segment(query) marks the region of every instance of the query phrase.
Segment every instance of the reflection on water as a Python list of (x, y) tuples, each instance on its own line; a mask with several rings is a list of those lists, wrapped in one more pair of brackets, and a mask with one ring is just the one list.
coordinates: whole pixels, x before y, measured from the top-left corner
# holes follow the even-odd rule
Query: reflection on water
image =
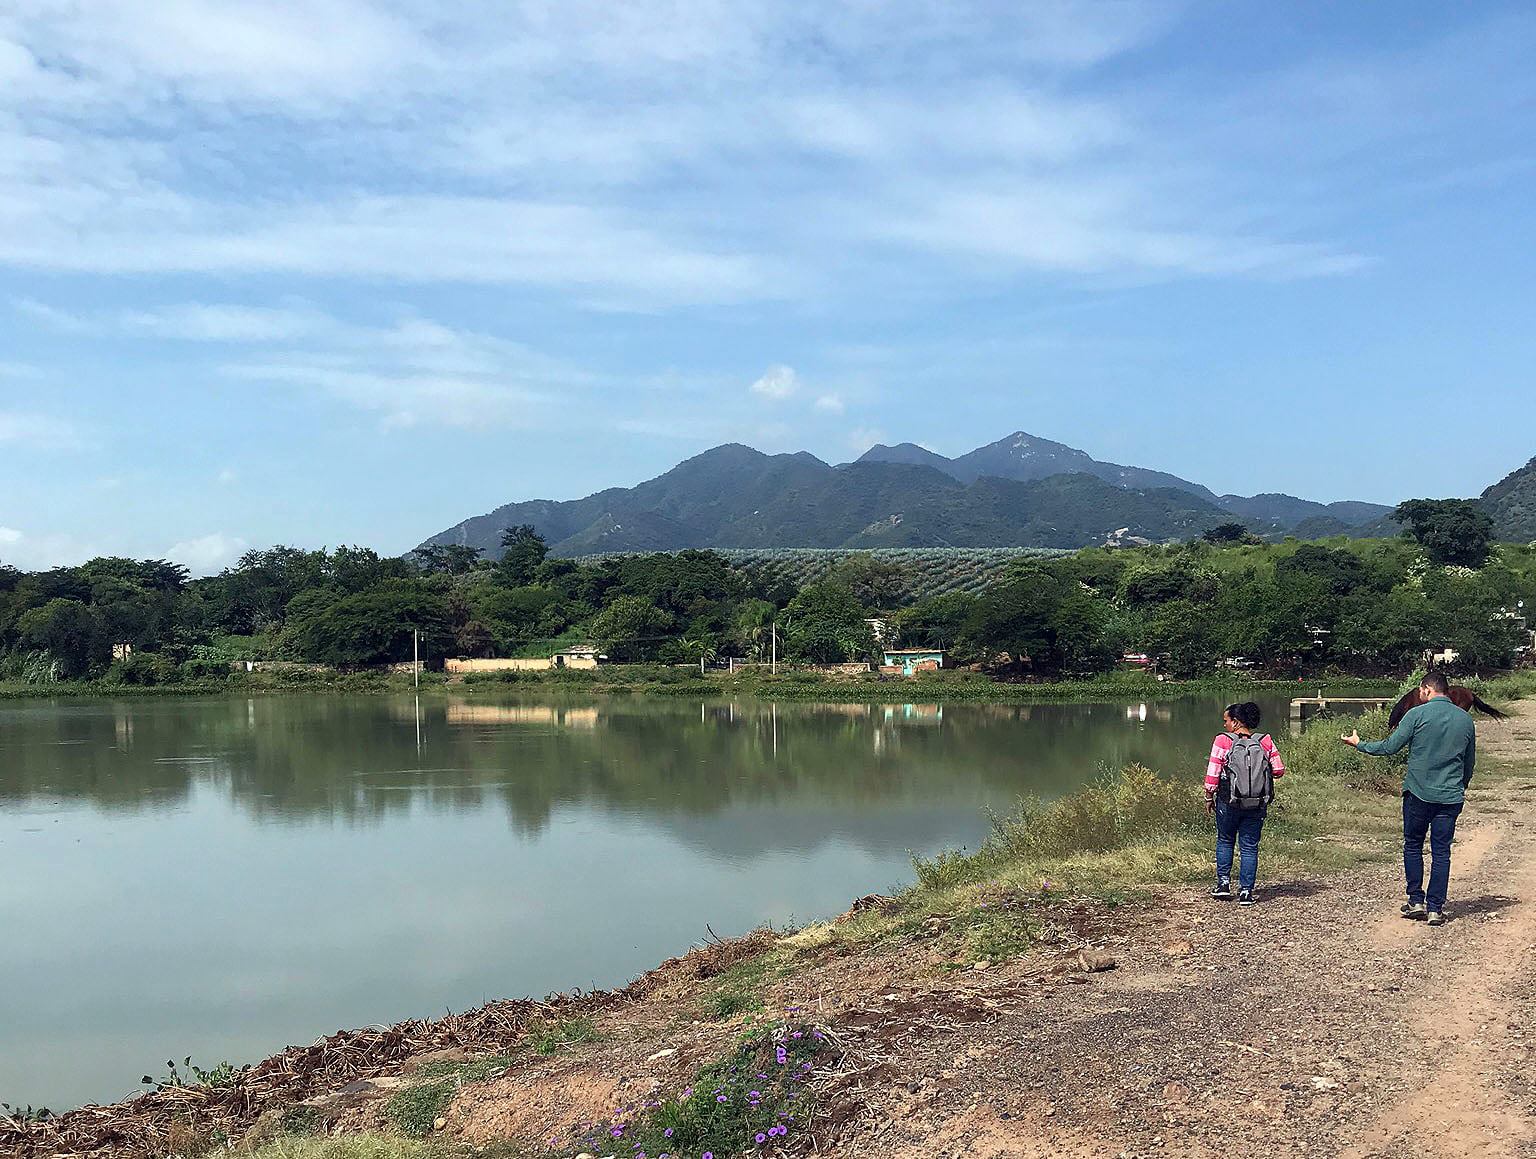
[(853, 898), (910, 877), (910, 855), (979, 842), (987, 809), (1009, 809), (1021, 793), (1052, 797), (1133, 760), (1198, 778), (1221, 705), (1194, 701), (1162, 705), (790, 705), (633, 699), (541, 701), (476, 697), (445, 700), (306, 698), (23, 704), (0, 707), (0, 929), (0, 1101), (55, 1106), (119, 1096), (167, 1057), (246, 1061), (335, 1029), (470, 1006), (490, 998), (617, 984), (700, 938), (707, 922), (721, 934), (836, 913)]

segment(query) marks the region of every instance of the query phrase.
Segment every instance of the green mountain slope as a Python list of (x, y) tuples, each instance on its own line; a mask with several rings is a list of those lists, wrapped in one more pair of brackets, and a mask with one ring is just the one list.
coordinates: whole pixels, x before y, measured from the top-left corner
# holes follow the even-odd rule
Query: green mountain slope
[(1483, 492), (1479, 502), (1494, 520), (1496, 538), (1516, 542), (1536, 542), (1536, 457)]

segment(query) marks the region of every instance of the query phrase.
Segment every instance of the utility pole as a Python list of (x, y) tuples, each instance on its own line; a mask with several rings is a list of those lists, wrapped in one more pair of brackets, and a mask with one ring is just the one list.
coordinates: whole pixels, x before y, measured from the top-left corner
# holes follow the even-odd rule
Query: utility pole
[(413, 628), (413, 679), (414, 687), (419, 690), (420, 664), (419, 630)]
[(771, 624), (771, 674), (776, 676), (777, 670), (777, 648), (776, 619)]

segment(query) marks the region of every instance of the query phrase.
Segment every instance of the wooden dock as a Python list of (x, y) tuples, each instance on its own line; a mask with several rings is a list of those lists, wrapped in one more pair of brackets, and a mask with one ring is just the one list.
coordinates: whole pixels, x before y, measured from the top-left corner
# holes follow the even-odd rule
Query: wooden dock
[(1316, 697), (1293, 698), (1290, 703), (1290, 717), (1292, 721), (1301, 721), (1320, 711), (1335, 707), (1384, 708), (1395, 704), (1399, 696), (1369, 697), (1326, 696), (1320, 689)]

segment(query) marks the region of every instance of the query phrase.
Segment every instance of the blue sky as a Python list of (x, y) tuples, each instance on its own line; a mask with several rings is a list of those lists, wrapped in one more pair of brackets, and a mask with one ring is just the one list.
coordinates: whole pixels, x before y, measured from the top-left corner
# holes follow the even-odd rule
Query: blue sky
[(1117, 461), (1171, 470), (1225, 492), (1285, 491), (1321, 499), (1473, 494), (1534, 455), (1531, 309), (1536, 283), (1536, 13), (1528, 5), (1062, 2), (671, 0), (418, 3), (413, 0), (9, 0), (0, 11), (0, 559), (33, 568), (104, 552), (179, 558), (201, 571), (223, 566), (246, 545), (363, 543), (391, 553), (500, 502), (632, 484), (725, 440), (846, 460), (876, 441), (915, 441), (953, 455), (1021, 428)]

